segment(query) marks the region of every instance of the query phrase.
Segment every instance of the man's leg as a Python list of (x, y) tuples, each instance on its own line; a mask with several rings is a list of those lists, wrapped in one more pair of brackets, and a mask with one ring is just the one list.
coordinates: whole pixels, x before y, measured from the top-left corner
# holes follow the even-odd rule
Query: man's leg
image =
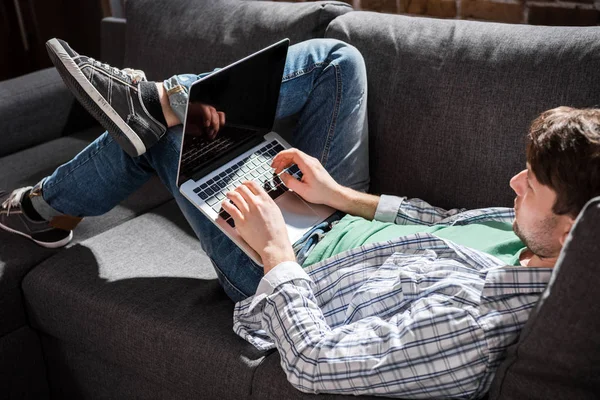
[(299, 119), (293, 135), (292, 145), (318, 159), (335, 180), (342, 185), (361, 191), (367, 191), (369, 183), (368, 137), (367, 114), (367, 79), (364, 61), (360, 53), (352, 46), (334, 39), (316, 39), (297, 44), (289, 48), (280, 95), (277, 113), (277, 118), (284, 118), (297, 113)]
[[(319, 39), (300, 43), (290, 47), (287, 58), (276, 117), (282, 119), (298, 113), (299, 121), (293, 136), (292, 145), (319, 159), (337, 181), (343, 185), (366, 191), (369, 183), (368, 160), (368, 139), (366, 117), (366, 72), (362, 56), (355, 48), (337, 40)], [(146, 158), (173, 194), (185, 216), (199, 238), (205, 251), (213, 262), (223, 286), (230, 297), (236, 301), (253, 294), (263, 274), (262, 269), (249, 258), (194, 206), (180, 194), (175, 184), (182, 133), (180, 125), (169, 130), (166, 140), (161, 140), (159, 149), (151, 149)], [(169, 99), (174, 113), (183, 115), (189, 88), (200, 76), (181, 75), (165, 81), (165, 87), (170, 94)]]
[[(143, 156), (135, 158), (126, 155), (112, 137), (105, 133), (69, 163), (62, 166), (40, 186), (42, 195), (31, 200), (44, 218), (51, 218), (65, 214), (75, 216), (87, 216), (101, 214), (109, 210), (144, 183), (156, 171), (173, 195), (201, 242), (204, 249), (214, 263), (221, 282), (229, 296), (236, 301), (253, 294), (262, 275), (262, 268), (256, 265), (211, 222), (180, 194), (175, 183), (183, 127), (177, 125)], [(366, 93), (363, 61), (357, 51), (339, 41), (307, 41), (290, 48), (277, 116), (281, 118), (297, 113), (303, 126), (297, 128), (293, 140), (300, 148), (323, 161), (326, 166), (338, 172), (334, 176), (340, 183), (362, 189), (368, 184), (368, 171), (354, 166), (351, 162), (366, 162), (366, 131), (365, 121)], [(330, 101), (312, 97), (316, 94), (331, 97)], [(335, 161), (342, 163), (343, 168), (336, 168)], [(326, 139), (314, 137), (326, 133)], [(361, 173), (353, 173), (357, 169), (362, 169)]]
[[(284, 72), (276, 115), (277, 120), (297, 115), (298, 123), (293, 134), (292, 145), (319, 160), (338, 183), (362, 191), (367, 191), (369, 182), (367, 107), (367, 79), (364, 61), (360, 53), (352, 46), (335, 39), (313, 39), (293, 45), (289, 49)], [(190, 86), (197, 80), (209, 74), (205, 73), (199, 75), (187, 74), (174, 76), (164, 81), (164, 86), (168, 93), (171, 107), (180, 120), (184, 118)]]

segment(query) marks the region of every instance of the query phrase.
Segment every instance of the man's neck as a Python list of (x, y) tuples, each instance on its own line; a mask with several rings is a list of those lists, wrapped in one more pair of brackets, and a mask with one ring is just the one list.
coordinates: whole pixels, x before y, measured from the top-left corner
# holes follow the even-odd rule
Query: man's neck
[(538, 267), (553, 268), (557, 260), (557, 257), (548, 258), (539, 256), (535, 254), (530, 250), (526, 248), (521, 254), (519, 258), (520, 264), (527, 267)]

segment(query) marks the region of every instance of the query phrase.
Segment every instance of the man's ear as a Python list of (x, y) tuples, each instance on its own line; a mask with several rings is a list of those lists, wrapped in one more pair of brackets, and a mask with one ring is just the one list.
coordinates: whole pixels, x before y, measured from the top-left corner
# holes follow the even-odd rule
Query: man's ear
[(570, 216), (564, 215), (560, 217), (564, 218), (563, 219), (563, 228), (559, 241), (561, 245), (562, 248), (575, 222), (575, 219)]

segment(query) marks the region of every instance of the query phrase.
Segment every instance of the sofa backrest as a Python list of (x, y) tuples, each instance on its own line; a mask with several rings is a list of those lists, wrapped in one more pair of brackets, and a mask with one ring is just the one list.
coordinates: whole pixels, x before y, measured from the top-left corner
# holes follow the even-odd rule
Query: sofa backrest
[(423, 198), (438, 206), (474, 208), (495, 205), (512, 206), (514, 195), (509, 186), (509, 180), (517, 172), (525, 168), (525, 137), (532, 120), (544, 110), (562, 105), (588, 107), (600, 104), (600, 28), (550, 27), (515, 25), (458, 20), (446, 20), (362, 12), (352, 12), (336, 18), (328, 28), (326, 36), (343, 40), (357, 47), (365, 57), (369, 85), (368, 106), (372, 192), (398, 194)]
[(128, 0), (126, 9), (127, 23), (127, 36), (125, 58), (125, 65), (144, 69), (149, 79), (157, 80), (166, 78), (177, 73), (198, 73), (212, 70), (216, 67), (221, 67), (286, 37), (290, 38), (292, 44), (315, 37), (323, 37), (329, 22), (336, 17), (353, 10), (348, 4), (332, 1), (324, 1), (305, 3), (276, 3), (268, 1), (210, 0), (170, 0), (166, 2), (150, 0)]

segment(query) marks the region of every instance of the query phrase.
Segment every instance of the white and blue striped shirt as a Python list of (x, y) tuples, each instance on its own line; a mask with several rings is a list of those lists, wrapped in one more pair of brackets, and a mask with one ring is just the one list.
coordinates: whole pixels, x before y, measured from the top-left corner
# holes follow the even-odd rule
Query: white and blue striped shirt
[[(296, 263), (288, 262), (278, 265), (262, 279), (254, 296), (236, 304), (234, 315), (234, 331), (259, 349), (277, 348), (281, 357), (281, 364), (290, 382), (301, 391), (312, 393), (369, 394), (406, 398), (443, 398), (466, 399), (479, 398), (486, 393), (508, 345), (514, 342), (550, 278), (553, 269), (507, 266), (495, 257), (429, 234), (414, 234), (389, 241), (371, 244), (347, 251), (303, 269)], [(513, 222), (513, 209), (494, 208), (466, 211), (435, 208), (418, 199), (409, 200), (393, 196), (382, 196), (374, 219), (400, 224), (455, 225), (489, 221)]]

